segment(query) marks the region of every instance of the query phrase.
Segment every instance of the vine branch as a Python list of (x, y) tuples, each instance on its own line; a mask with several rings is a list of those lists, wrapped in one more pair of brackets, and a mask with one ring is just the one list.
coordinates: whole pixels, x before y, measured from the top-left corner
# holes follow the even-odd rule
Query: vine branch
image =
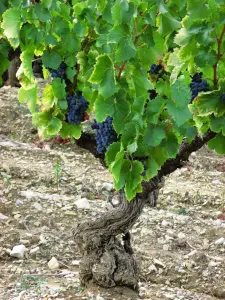
[(222, 56), (223, 56), (224, 52), (222, 54), (221, 51), (221, 46), (222, 42), (225, 32), (225, 26), (224, 26), (220, 36), (221, 37), (217, 38), (218, 49), (217, 54), (217, 58), (216, 62), (213, 66), (213, 80), (214, 86), (216, 89), (218, 84), (217, 73), (217, 69), (218, 63)]
[[(151, 24), (147, 24), (142, 30), (140, 33), (135, 36), (134, 40), (134, 44), (137, 44), (138, 40), (143, 33), (151, 26)], [(119, 66), (119, 72), (117, 78), (118, 83), (120, 81), (121, 75), (125, 67), (126, 63), (127, 62), (123, 62), (121, 66), (120, 68)]]
[(78, 77), (80, 70), (80, 64), (76, 64), (76, 74), (75, 74), (73, 82), (70, 88), (70, 95), (74, 95), (72, 94), (74, 93), (77, 82)]
[[(188, 160), (191, 153), (195, 152), (201, 148), (205, 144), (216, 136), (216, 132), (208, 131), (203, 137), (197, 136), (193, 139), (191, 143), (189, 144), (186, 139), (183, 140), (180, 146), (179, 152), (177, 153), (176, 157), (172, 159), (168, 159), (161, 168), (158, 173), (158, 175), (150, 180), (155, 182), (158, 181), (160, 182), (163, 177), (172, 173), (177, 169), (183, 167)], [(79, 140), (76, 140), (77, 145), (91, 152), (96, 158), (100, 159), (101, 164), (106, 167), (104, 158), (104, 154), (100, 154), (97, 152), (97, 148), (95, 139), (95, 135), (90, 133), (84, 132)]]

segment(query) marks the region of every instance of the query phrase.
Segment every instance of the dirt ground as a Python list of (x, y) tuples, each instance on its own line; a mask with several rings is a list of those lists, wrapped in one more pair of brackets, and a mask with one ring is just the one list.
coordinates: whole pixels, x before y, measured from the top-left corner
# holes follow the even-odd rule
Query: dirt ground
[[(94, 299), (98, 300), (109, 299), (147, 299), (151, 300), (180, 299), (209, 300), (225, 298), (225, 157), (209, 151), (205, 148), (191, 155), (190, 161), (185, 167), (168, 177), (162, 190), (156, 208), (146, 208), (132, 230), (132, 242), (140, 268), (139, 294), (125, 288), (105, 289), (93, 286), (83, 289), (79, 283), (79, 264), (80, 258), (72, 233), (74, 225), (87, 217), (95, 218), (111, 208), (107, 199), (111, 192), (107, 191), (104, 184), (112, 182), (111, 176), (90, 153), (77, 147), (74, 143), (59, 144), (55, 141), (51, 140), (40, 143), (37, 133), (32, 124), (29, 111), (17, 101), (18, 88), (4, 87), (0, 89), (0, 299), (28, 300), (43, 299)], [(13, 246), (25, 245), (25, 253), (23, 259), (10, 256)], [(49, 268), (48, 262), (54, 257), (59, 265), (56, 269)], [(40, 79), (40, 85), (45, 84)]]

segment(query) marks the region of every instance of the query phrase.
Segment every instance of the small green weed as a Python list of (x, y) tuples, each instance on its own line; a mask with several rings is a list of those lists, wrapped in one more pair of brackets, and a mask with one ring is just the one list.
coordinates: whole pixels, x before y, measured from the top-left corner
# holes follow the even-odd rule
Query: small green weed
[(4, 172), (1, 172), (0, 175), (1, 173), (1, 178), (3, 181), (3, 186), (6, 188), (11, 184), (11, 180), (12, 176)]
[(57, 191), (57, 193), (59, 189), (59, 185), (61, 180), (61, 175), (63, 174), (63, 170), (61, 164), (61, 162), (58, 158), (54, 166), (53, 171), (53, 181), (56, 185)]

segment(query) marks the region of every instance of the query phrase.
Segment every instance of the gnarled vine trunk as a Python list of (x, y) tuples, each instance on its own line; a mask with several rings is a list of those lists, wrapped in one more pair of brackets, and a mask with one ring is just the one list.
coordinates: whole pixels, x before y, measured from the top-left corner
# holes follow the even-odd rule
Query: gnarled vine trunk
[[(129, 287), (133, 289), (137, 289), (138, 283), (138, 269), (133, 254), (132, 248), (130, 242), (130, 234), (128, 230), (132, 228), (132, 227), (140, 215), (145, 204), (150, 200), (155, 203), (158, 193), (153, 191), (159, 188), (157, 180), (155, 180), (145, 185), (143, 192), (137, 195), (135, 199), (130, 202), (126, 200), (124, 193), (120, 192), (120, 205), (97, 219), (93, 221), (87, 221), (79, 225), (78, 226), (75, 231), (75, 236), (78, 247), (83, 257), (80, 266), (80, 275), (81, 283), (84, 285), (91, 280), (99, 285), (106, 287), (111, 287), (120, 285)], [(117, 236), (123, 233), (123, 244)]]
[(21, 62), (20, 57), (18, 56), (16, 56), (11, 60), (9, 69), (8, 70), (8, 82), (10, 86), (15, 87), (20, 87), (20, 84), (18, 78), (17, 79), (16, 74), (20, 66)]
[[(74, 233), (78, 247), (82, 256), (82, 260), (80, 264), (80, 276), (81, 284), (86, 285), (90, 280), (99, 285), (106, 287), (112, 287), (121, 285), (136, 289), (138, 284), (138, 269), (133, 254), (132, 248), (130, 244), (130, 235), (128, 231), (134, 224), (140, 215), (144, 206), (150, 202), (154, 205), (160, 189), (164, 183), (163, 177), (173, 172), (178, 168), (182, 167), (188, 159), (191, 153), (200, 149), (203, 145), (216, 136), (216, 133), (210, 131), (202, 137), (196, 136), (189, 145), (185, 138), (175, 159), (168, 159), (159, 171), (157, 175), (148, 182), (142, 182), (143, 192), (136, 195), (135, 199), (130, 202), (126, 200), (125, 195), (121, 192), (120, 199), (120, 205), (104, 215), (93, 221), (85, 221), (77, 226)], [(88, 134), (84, 134), (77, 144), (93, 153), (101, 162), (104, 166), (104, 157), (98, 154), (96, 150), (95, 141)], [(118, 239), (118, 235), (124, 233), (124, 244)]]

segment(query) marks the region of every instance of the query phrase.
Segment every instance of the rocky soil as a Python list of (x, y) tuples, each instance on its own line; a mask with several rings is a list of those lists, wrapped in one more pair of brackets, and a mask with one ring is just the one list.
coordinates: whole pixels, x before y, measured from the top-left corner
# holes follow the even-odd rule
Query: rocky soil
[[(70, 142), (60, 145), (54, 140), (40, 142), (28, 111), (17, 99), (18, 88), (4, 87), (0, 89), (0, 299), (20, 300), (24, 299), (94, 299), (98, 300), (111, 299), (147, 299), (151, 300), (178, 299), (210, 300), (217, 299), (225, 299), (225, 162), (225, 158), (209, 151), (205, 148), (192, 154), (189, 164), (168, 177), (160, 195), (156, 208), (146, 208), (132, 230), (132, 240), (135, 254), (140, 266), (140, 285), (139, 294), (124, 288), (117, 288), (108, 290), (92, 286), (85, 289), (79, 285), (79, 262), (80, 258), (72, 232), (74, 225), (87, 217), (95, 218), (112, 207), (107, 199), (114, 193), (110, 175), (91, 154)], [(45, 84), (40, 79), (40, 85)]]

